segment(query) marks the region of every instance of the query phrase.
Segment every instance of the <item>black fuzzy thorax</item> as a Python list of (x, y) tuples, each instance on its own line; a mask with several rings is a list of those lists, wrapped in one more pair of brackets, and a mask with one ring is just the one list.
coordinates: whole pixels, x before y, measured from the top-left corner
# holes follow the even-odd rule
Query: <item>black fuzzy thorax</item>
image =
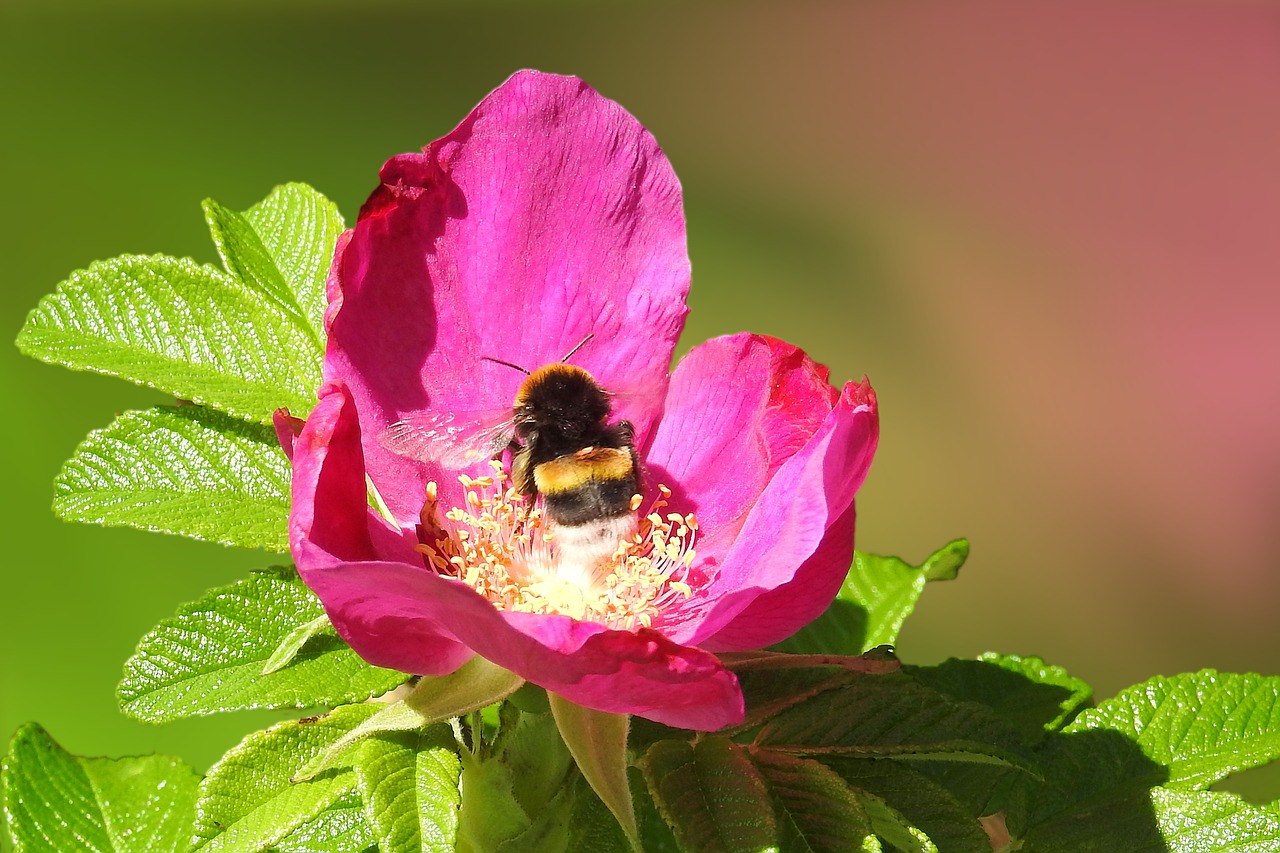
[(529, 450), (530, 463), (534, 465), (573, 453), (586, 447), (627, 447), (628, 436), (606, 423), (611, 409), (606, 392), (584, 371), (566, 367), (562, 369), (540, 371), (529, 378), (522, 388), (514, 408), (515, 432)]

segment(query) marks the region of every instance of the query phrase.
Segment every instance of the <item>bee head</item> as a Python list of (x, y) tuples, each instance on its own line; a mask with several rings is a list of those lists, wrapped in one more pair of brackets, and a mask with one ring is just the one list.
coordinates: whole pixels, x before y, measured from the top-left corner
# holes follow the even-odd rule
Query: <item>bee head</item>
[(532, 431), (548, 437), (554, 436), (566, 440), (579, 440), (594, 434), (603, 426), (610, 413), (610, 406), (607, 394), (587, 371), (577, 366), (561, 363), (552, 363), (533, 371), (522, 384), (515, 398), (513, 410), (517, 433), (527, 437)]

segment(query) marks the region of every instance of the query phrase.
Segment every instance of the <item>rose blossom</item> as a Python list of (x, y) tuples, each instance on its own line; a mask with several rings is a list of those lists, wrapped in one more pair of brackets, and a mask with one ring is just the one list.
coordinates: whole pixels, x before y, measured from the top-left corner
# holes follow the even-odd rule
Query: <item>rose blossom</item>
[[(831, 388), (826, 370), (789, 343), (749, 333), (713, 339), (694, 348), (667, 374), (684, 317), (689, 274), (680, 186), (657, 142), (628, 113), (575, 78), (520, 71), (485, 99), (454, 131), (422, 151), (389, 159), (355, 226), (340, 238), (329, 283), (328, 344), (319, 403), (296, 438), (279, 420), (294, 466), (290, 545), (302, 577), (321, 599), (336, 629), (369, 663), (424, 675), (447, 675), (476, 654), (584, 707), (639, 715), (675, 726), (710, 731), (743, 719), (739, 683), (712, 652), (754, 649), (781, 640), (820, 614), (839, 588), (852, 559), (855, 492), (865, 477), (879, 435), (875, 398), (866, 382)], [(571, 359), (614, 395), (611, 422), (632, 421), (645, 494), (638, 497), (641, 533), (587, 579), (556, 576), (554, 527), (531, 533), (530, 506), (501, 480), (507, 468), (482, 461), (463, 472), (391, 450), (386, 437), (396, 423), (436, 415), (466, 423), (473, 413), (509, 409), (523, 376), (491, 358), (531, 368), (557, 361), (588, 336), (593, 336)]]

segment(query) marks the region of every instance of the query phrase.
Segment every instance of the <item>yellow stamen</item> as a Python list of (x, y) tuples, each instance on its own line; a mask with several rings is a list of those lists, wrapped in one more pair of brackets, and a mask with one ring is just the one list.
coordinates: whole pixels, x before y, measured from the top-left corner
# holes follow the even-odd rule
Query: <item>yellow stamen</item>
[[(440, 513), (436, 483), (428, 483), (419, 531), (421, 542), (417, 547), (429, 568), (468, 585), (503, 611), (557, 613), (622, 629), (651, 626), (667, 607), (694, 596), (691, 572), (695, 554), (693, 545), (698, 525), (695, 515), (664, 511), (672, 490), (659, 484), (659, 496), (648, 510), (631, 524), (620, 525), (619, 543), (611, 555), (592, 565), (560, 557), (568, 543), (557, 545), (556, 528), (539, 505), (529, 507), (524, 497), (516, 491), (502, 462), (493, 461), (491, 477), (458, 477), (464, 488), (464, 505)], [(636, 513), (644, 500), (636, 494), (629, 504)]]

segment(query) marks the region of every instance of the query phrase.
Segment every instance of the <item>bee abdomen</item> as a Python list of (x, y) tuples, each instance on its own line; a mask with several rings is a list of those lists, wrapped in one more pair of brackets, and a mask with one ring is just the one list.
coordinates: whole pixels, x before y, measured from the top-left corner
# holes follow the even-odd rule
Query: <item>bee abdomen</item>
[(599, 520), (613, 518), (629, 513), (631, 498), (640, 490), (633, 452), (628, 448), (591, 447), (536, 465), (532, 473), (537, 491), (543, 496), (548, 515), (561, 526), (578, 526)]

